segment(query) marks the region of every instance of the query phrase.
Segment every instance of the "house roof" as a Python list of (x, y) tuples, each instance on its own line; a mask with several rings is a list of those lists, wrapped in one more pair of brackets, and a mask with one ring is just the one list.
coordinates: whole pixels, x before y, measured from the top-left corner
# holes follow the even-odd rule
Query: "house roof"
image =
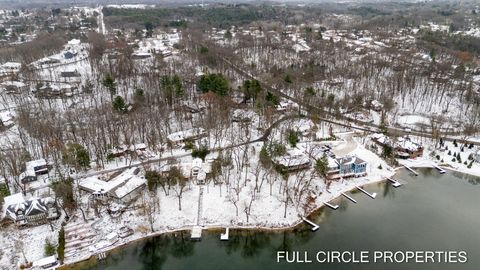
[(277, 157), (274, 158), (274, 160), (277, 164), (282, 165), (288, 167), (293, 167), (303, 165), (310, 163), (310, 159), (305, 154), (300, 151), (296, 150), (289, 150), (285, 155)]
[(336, 160), (339, 165), (357, 164), (357, 165), (366, 163), (365, 161), (355, 156), (346, 156), (348, 157), (338, 158)]
[(25, 83), (18, 81), (4, 81), (6, 82), (2, 82), (1, 85), (5, 87), (10, 86), (19, 87), (17, 88), (24, 87), (27, 85)]
[(172, 133), (167, 136), (167, 140), (168, 139), (173, 142), (177, 142), (182, 141), (186, 139), (198, 136), (205, 132), (203, 128), (192, 128), (192, 129), (176, 132)]
[(136, 175), (135, 172), (138, 168), (129, 168), (113, 179), (109, 181), (104, 181), (97, 178), (99, 177), (90, 177), (83, 179), (79, 181), (79, 186), (83, 189), (93, 193), (95, 192), (108, 193), (115, 197), (120, 199), (127, 195), (139, 187), (145, 184), (146, 180), (143, 178)]
[(41, 198), (40, 199), (34, 198), (27, 200), (26, 201), (21, 193), (19, 193), (9, 196), (4, 199), (5, 203), (5, 209), (4, 216), (9, 218), (13, 220), (17, 220), (17, 212), (22, 209), (24, 216), (38, 215), (36, 214), (46, 213), (48, 210), (48, 204), (54, 201), (51, 197)]
[(127, 180), (124, 184), (118, 187), (111, 192), (112, 195), (116, 198), (121, 199), (137, 189), (145, 185), (146, 181), (146, 179), (135, 175)]
[(37, 159), (39, 160), (34, 160), (26, 162), (26, 166), (28, 171), (28, 168), (33, 168), (41, 166), (46, 166), (47, 164), (46, 160), (44, 159)]
[(32, 267), (42, 267), (48, 265), (53, 264), (57, 262), (58, 262), (56, 257), (54, 256), (48, 256), (50, 257), (46, 257), (33, 262), (32, 265)]

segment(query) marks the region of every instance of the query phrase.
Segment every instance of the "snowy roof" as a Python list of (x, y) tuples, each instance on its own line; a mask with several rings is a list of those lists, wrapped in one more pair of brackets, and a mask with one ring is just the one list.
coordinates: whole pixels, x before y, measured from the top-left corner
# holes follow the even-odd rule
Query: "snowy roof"
[(22, 193), (18, 192), (20, 193), (13, 194), (4, 198), (4, 206), (7, 207), (10, 205), (23, 203), (25, 200)]
[(306, 165), (310, 163), (310, 159), (302, 152), (298, 150), (288, 150), (286, 154), (282, 156), (276, 157), (274, 159), (275, 163), (288, 167), (293, 167), (297, 166)]
[(173, 142), (178, 142), (188, 139), (203, 135), (205, 131), (203, 128), (194, 128), (188, 130), (176, 132), (172, 133), (167, 136), (167, 139)]
[(203, 163), (202, 159), (198, 158), (195, 158), (192, 162), (192, 168), (199, 168), (201, 167)]
[(86, 178), (79, 181), (79, 187), (90, 192), (111, 193), (111, 195), (117, 198), (122, 198), (139, 187), (145, 184), (145, 179), (135, 175), (136, 168), (129, 168), (116, 177), (109, 181), (104, 181), (99, 179), (95, 176)]
[(2, 82), (1, 85), (5, 87), (10, 86), (14, 86), (19, 88), (27, 86), (26, 85), (26, 84), (22, 82), (18, 81), (4, 81), (6, 82)]
[(116, 232), (112, 232), (108, 234), (105, 236), (105, 239), (110, 240), (112, 240), (118, 237), (118, 234)]
[(49, 197), (39, 199), (33, 198), (26, 201), (21, 193), (18, 193), (4, 198), (5, 203), (4, 206), (4, 216), (9, 218), (15, 221), (17, 220), (17, 213), (20, 209), (22, 211), (24, 216), (35, 215), (42, 213), (46, 213), (48, 211), (47, 204), (53, 202), (53, 199)]
[(2, 123), (7, 126), (11, 124), (13, 124), (13, 114), (9, 111), (3, 111), (5, 112), (0, 112), (0, 123)]
[(148, 52), (137, 51), (133, 53), (132, 56), (138, 56), (147, 57), (151, 57), (152, 55), (152, 54)]
[(310, 47), (305, 43), (297, 43), (293, 45), (293, 50), (298, 53), (299, 52), (305, 52), (310, 51)]
[(78, 45), (82, 42), (78, 39), (73, 39), (69, 41), (68, 40), (68, 45)]
[(395, 142), (391, 142), (393, 141), (388, 137), (383, 134), (377, 133), (372, 135), (372, 138), (376, 140), (378, 143), (392, 146), (392, 147), (410, 151), (416, 151), (422, 148), (422, 147), (419, 143), (414, 142), (408, 137), (407, 136), (398, 138), (399, 139)]
[(327, 156), (328, 164), (328, 168), (332, 169), (333, 168), (337, 168), (338, 166), (337, 160), (331, 157)]
[(135, 144), (130, 146), (129, 149), (130, 151), (139, 150), (143, 150), (147, 148), (147, 145), (144, 143), (138, 143), (140, 144)]
[(47, 164), (46, 160), (44, 159), (37, 159), (39, 160), (34, 160), (26, 162), (26, 167), (29, 168), (33, 168), (42, 166), (46, 166)]
[(416, 151), (423, 147), (422, 146), (410, 140), (410, 138), (406, 137), (403, 137), (399, 138), (396, 145), (400, 148), (403, 149), (410, 151)]
[(46, 266), (52, 264), (54, 264), (58, 262), (56, 257), (54, 256), (48, 256), (50, 257), (46, 257), (33, 262), (32, 265), (33, 268), (37, 267), (41, 267)]
[(15, 69), (19, 69), (21, 67), (21, 63), (13, 62), (7, 62), (0, 66), (4, 68)]
[(135, 175), (127, 180), (124, 184), (115, 189), (112, 193), (113, 196), (119, 199), (121, 199), (135, 190), (145, 185), (146, 181), (145, 178), (140, 177)]
[(348, 157), (338, 158), (336, 160), (339, 165), (357, 164), (363, 164), (367, 162), (355, 156), (346, 156)]

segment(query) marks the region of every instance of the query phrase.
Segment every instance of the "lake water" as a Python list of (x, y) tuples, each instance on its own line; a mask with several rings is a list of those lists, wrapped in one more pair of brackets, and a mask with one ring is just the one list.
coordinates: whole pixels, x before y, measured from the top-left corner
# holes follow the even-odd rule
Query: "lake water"
[[(395, 177), (405, 183), (401, 188), (394, 188), (385, 182), (365, 187), (368, 191), (379, 193), (374, 200), (361, 193), (356, 192), (351, 195), (358, 201), (357, 205), (343, 198), (335, 200), (341, 206), (338, 210), (322, 209), (315, 219), (321, 228), (313, 233), (308, 226), (302, 226), (292, 231), (269, 233), (249, 231), (230, 231), (230, 240), (224, 243), (219, 240), (219, 232), (211, 233), (204, 232), (202, 242), (190, 242), (188, 232), (166, 235), (135, 243), (119, 251), (109, 254), (107, 259), (93, 266), (80, 266), (76, 269), (103, 270), (147, 270), (151, 269), (186, 270), (202, 270), (239, 269), (243, 270), (268, 269), (430, 269), (441, 270), (464, 269), (475, 270), (480, 268), (480, 179), (452, 172), (441, 175), (434, 169), (420, 169), (420, 176), (416, 177), (404, 170), (400, 171)], [(369, 251), (386, 251), (467, 251), (468, 262), (463, 264), (448, 264), (429, 263), (425, 264), (405, 263), (337, 263), (331, 264), (319, 263), (314, 260), (318, 251)], [(307, 251), (314, 263), (276, 263), (278, 250), (301, 251)]]

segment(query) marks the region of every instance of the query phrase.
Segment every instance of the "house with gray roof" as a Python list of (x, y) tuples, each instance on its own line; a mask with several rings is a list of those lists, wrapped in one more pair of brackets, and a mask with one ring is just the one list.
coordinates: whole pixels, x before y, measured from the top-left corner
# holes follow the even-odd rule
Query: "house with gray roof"
[(21, 193), (17, 193), (4, 198), (4, 214), (3, 218), (12, 220), (15, 224), (20, 225), (38, 225), (44, 223), (49, 220), (57, 218), (59, 216), (57, 207), (56, 207), (54, 199), (50, 197), (42, 198), (35, 198), (25, 199)]

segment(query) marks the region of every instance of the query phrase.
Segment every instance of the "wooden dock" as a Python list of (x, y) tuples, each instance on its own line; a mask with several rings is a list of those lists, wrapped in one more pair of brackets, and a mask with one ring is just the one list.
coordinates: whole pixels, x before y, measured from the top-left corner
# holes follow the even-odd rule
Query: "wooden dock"
[(392, 186), (396, 188), (401, 186), (402, 184), (398, 181), (389, 177), (386, 178), (392, 183)]
[(355, 203), (357, 203), (357, 201), (355, 199), (348, 195), (344, 193), (341, 193), (342, 195), (351, 201)]
[(313, 222), (309, 220), (304, 217), (302, 217), (302, 220), (312, 226), (312, 229), (310, 230), (315, 231), (319, 229), (319, 226)]
[(375, 199), (377, 194), (376, 193), (372, 193), (372, 194), (363, 189), (362, 187), (356, 186), (356, 188), (367, 195), (373, 199)]
[(443, 174), (447, 172), (436, 164), (434, 162), (433, 167), (435, 168), (440, 172), (438, 173)]
[(339, 205), (333, 205), (328, 202), (325, 202), (324, 204), (334, 210), (338, 209), (339, 207)]
[(191, 240), (201, 240), (202, 231), (202, 227), (200, 226), (194, 226), (191, 231)]
[(407, 165), (403, 165), (403, 166), (417, 176), (419, 175), (417, 172), (408, 166)]
[(225, 231), (225, 233), (221, 233), (220, 238), (221, 241), (228, 241), (229, 239), (229, 228), (227, 227)]

